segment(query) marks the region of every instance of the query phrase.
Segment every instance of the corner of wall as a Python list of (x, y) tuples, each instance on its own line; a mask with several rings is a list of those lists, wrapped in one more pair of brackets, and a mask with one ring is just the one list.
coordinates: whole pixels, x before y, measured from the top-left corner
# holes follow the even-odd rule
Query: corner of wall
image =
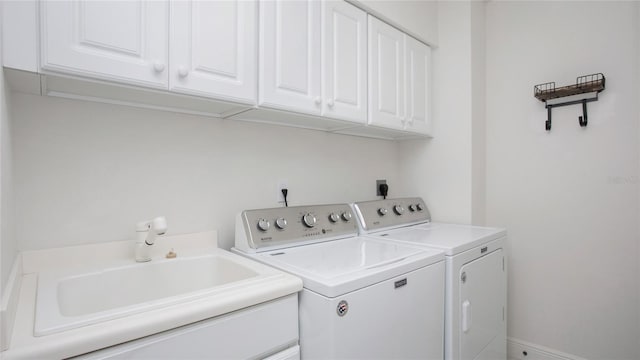
[(486, 59), (485, 14), (486, 2), (472, 2), (470, 18), (471, 24), (471, 128), (471, 182), (471, 223), (475, 225), (486, 225), (486, 95)]
[[(17, 246), (14, 231), (14, 224), (13, 217), (14, 209), (13, 186), (13, 158), (11, 129), (9, 105), (9, 99), (10, 95), (6, 83), (3, 68), (0, 68), (0, 293), (4, 290), (8, 282), (10, 272), (17, 256)], [(2, 28), (0, 28), (0, 59), (3, 59), (3, 53)], [(1, 18), (4, 5), (0, 7), (0, 18)]]
[[(636, 73), (637, 80), (636, 84), (640, 84), (640, 35), (636, 35), (636, 60), (637, 64), (636, 69), (637, 75)], [(640, 3), (636, 2), (635, 4), (636, 8), (635, 30), (635, 34), (640, 34)], [(638, 102), (636, 102), (636, 110), (638, 118), (637, 120), (640, 122), (640, 101), (640, 85), (636, 85), (636, 95), (638, 98)], [(638, 150), (639, 172), (636, 179), (640, 179), (640, 126), (638, 129)], [(640, 280), (640, 238), (637, 245), (638, 249), (638, 255), (636, 263), (638, 268), (638, 277)], [(640, 193), (639, 191), (638, 200), (638, 233), (640, 233)], [(638, 310), (637, 333), (640, 334), (640, 310)], [(639, 302), (636, 309), (640, 309), (640, 286), (638, 289), (638, 296)], [(638, 345), (637, 354), (640, 359), (640, 341), (636, 344)]]

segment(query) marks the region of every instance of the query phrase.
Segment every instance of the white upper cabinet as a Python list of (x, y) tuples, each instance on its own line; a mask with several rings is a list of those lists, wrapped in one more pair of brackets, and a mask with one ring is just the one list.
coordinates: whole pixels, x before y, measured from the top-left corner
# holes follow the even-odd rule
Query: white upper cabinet
[(215, 95), (216, 98), (255, 104), (257, 91), (256, 74), (257, 50), (257, 6), (255, 1), (240, 0), (236, 1), (171, 1), (169, 89), (173, 91), (208, 96)]
[[(39, 1), (40, 13), (36, 15), (37, 7), (5, 6), (2, 17), (39, 18), (40, 28), (30, 39), (39, 34), (40, 63), (38, 67), (37, 53), (32, 50), (16, 53), (16, 41), (3, 42), (3, 49), (9, 46), (14, 56), (8, 57), (10, 65), (18, 69), (36, 68), (47, 76), (45, 93), (164, 109), (178, 109), (220, 117), (278, 123), (330, 131), (385, 138), (398, 138), (431, 135), (430, 102), (431, 51), (428, 46), (346, 1), (336, 0), (66, 0), (62, 1)], [(3, 33), (21, 33), (18, 24), (29, 21), (5, 20), (2, 27), (12, 26)], [(104, 80), (88, 82), (82, 78)]]
[(366, 13), (352, 5), (342, 1), (304, 1), (277, 0), (260, 2), (260, 74), (259, 105), (366, 124), (367, 81), (366, 68)]
[(41, 37), (41, 67), (45, 70), (75, 74), (147, 86), (166, 88), (168, 79), (168, 2), (164, 1), (41, 1), (42, 18)]
[(321, 5), (319, 1), (313, 0), (296, 1), (284, 0), (275, 0), (271, 1), (260, 1), (259, 18), (260, 27), (259, 76), (259, 104), (276, 108), (320, 115), (322, 106), (321, 91), (320, 47), (321, 37), (320, 33)]
[(369, 15), (369, 55), (368, 60), (369, 66), (368, 70), (369, 76), (369, 124), (395, 129), (403, 129), (405, 121), (405, 70), (404, 66), (405, 36), (402, 32)]
[(322, 65), (323, 93), (322, 99), (324, 116), (364, 123), (366, 123), (367, 113), (367, 74), (366, 70), (367, 58), (367, 36), (366, 13), (352, 5), (342, 1), (327, 1), (322, 3), (322, 39), (323, 61)]
[(431, 100), (431, 81), (430, 77), (431, 59), (431, 49), (426, 45), (406, 35), (406, 87), (407, 91), (406, 96), (406, 130), (427, 135), (431, 135), (431, 120), (430, 116)]
[(430, 103), (431, 93), (431, 50), (428, 46), (369, 15), (369, 124), (380, 127), (405, 131), (411, 133), (426, 135), (431, 135)]

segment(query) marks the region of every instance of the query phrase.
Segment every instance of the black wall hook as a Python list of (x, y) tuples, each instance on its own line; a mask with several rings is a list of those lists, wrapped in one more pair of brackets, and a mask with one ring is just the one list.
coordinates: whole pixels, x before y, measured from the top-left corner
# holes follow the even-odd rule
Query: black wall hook
[(587, 113), (587, 103), (586, 99), (582, 99), (583, 116), (579, 116), (578, 121), (579, 119), (579, 125), (582, 127), (586, 127), (588, 122)]

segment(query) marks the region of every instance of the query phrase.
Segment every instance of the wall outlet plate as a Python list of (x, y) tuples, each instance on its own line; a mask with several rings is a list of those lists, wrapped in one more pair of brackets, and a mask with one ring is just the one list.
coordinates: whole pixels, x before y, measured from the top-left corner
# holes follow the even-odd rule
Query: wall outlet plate
[(383, 184), (387, 184), (386, 179), (381, 179), (383, 180), (376, 180), (376, 196), (382, 196), (381, 192), (380, 191), (380, 185)]
[[(276, 191), (277, 191), (276, 197), (276, 201), (279, 203), (284, 203), (284, 197), (281, 190), (285, 188), (289, 190), (288, 184), (288, 180), (286, 179), (279, 179), (277, 183)], [(290, 190), (287, 196), (287, 202), (290, 202), (290, 197), (291, 193)]]

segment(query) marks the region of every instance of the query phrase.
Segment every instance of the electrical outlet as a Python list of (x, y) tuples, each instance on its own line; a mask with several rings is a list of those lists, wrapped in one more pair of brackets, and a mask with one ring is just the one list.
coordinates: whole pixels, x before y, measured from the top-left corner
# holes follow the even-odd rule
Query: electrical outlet
[(386, 179), (381, 179), (383, 180), (376, 180), (376, 195), (378, 196), (382, 196), (381, 192), (380, 191), (380, 185), (383, 184), (387, 184)]
[[(289, 190), (288, 184), (288, 180), (284, 179), (280, 179), (277, 183), (277, 189), (276, 187), (277, 194), (276, 201), (279, 203), (284, 203), (284, 197), (281, 190), (285, 188)], [(290, 202), (290, 193), (289, 191), (287, 198), (287, 202)]]

